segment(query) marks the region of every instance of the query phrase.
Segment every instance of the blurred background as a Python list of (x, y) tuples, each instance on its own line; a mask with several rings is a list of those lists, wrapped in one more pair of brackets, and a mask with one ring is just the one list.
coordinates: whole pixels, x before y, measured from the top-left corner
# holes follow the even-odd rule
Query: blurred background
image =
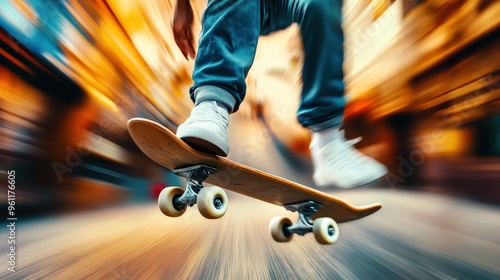
[[(0, 271), (1, 278), (66, 279), (330, 279), (349, 278), (491, 279), (500, 277), (500, 208), (500, 2), (495, 0), (344, 0), (345, 68), (348, 101), (344, 125), (347, 138), (364, 137), (356, 147), (390, 167), (390, 174), (367, 188), (352, 191), (324, 190), (356, 205), (384, 202), (382, 211), (366, 219), (346, 224), (339, 244), (328, 247), (316, 245), (312, 237), (296, 238), (289, 244), (275, 244), (266, 229), (271, 214), (283, 215), (282, 209), (232, 193), (228, 214), (218, 221), (206, 221), (192, 209), (180, 219), (164, 218), (156, 207), (156, 197), (165, 185), (183, 185), (183, 181), (144, 157), (129, 137), (125, 122), (132, 117), (144, 117), (161, 123), (173, 130), (188, 117), (192, 104), (188, 97), (193, 62), (185, 59), (174, 42), (171, 29), (174, 0), (0, 0), (0, 172), (2, 209), (7, 210), (7, 170), (16, 171), (16, 213), (19, 220), (18, 272)], [(309, 135), (296, 121), (296, 109), (300, 98), (302, 49), (297, 25), (260, 39), (254, 67), (247, 76), (248, 94), (238, 113), (231, 116), (229, 158), (314, 188), (311, 163), (308, 155)], [(192, 0), (195, 13), (194, 34), (198, 34), (205, 0)], [(1, 248), (7, 248), (6, 229), (2, 229)]]

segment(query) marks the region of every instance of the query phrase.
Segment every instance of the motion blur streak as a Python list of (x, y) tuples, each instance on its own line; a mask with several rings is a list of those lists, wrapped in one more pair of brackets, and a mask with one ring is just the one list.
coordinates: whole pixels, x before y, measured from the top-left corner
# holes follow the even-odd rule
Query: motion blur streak
[[(6, 182), (11, 169), (16, 173), (15, 206), (18, 260), (15, 274), (7, 270), (5, 259), (0, 259), (0, 279), (304, 279), (499, 279), (500, 227), (500, 51), (500, 0), (370, 0), (344, 1), (346, 107), (344, 127), (348, 138), (363, 137), (357, 148), (385, 163), (391, 172), (366, 190), (342, 191), (331, 189), (324, 190), (358, 205), (381, 201), (385, 205), (380, 213), (359, 221), (341, 225), (341, 241), (333, 246), (318, 246), (311, 236), (297, 237), (289, 244), (275, 244), (267, 231), (269, 218), (285, 211), (232, 193), (228, 215), (217, 222), (202, 220), (194, 208), (178, 219), (162, 217), (154, 199), (165, 185), (183, 185), (183, 181), (144, 157), (131, 140), (125, 125), (130, 117), (144, 117), (157, 121), (174, 130), (188, 115), (192, 106), (188, 93), (193, 61), (186, 61), (174, 42), (171, 28), (174, 0), (0, 0), (0, 212), (9, 209)], [(310, 134), (296, 122), (296, 110), (300, 99), (303, 52), (297, 25), (260, 39), (255, 61), (247, 79), (248, 88), (245, 101), (230, 121), (230, 159), (314, 187), (308, 150)], [(201, 32), (200, 20), (206, 0), (191, 0), (194, 10), (193, 34)], [(0, 249), (9, 251), (7, 227), (0, 225)]]
[[(356, 279), (360, 278), (381, 279), (495, 279), (500, 273), (497, 256), (500, 252), (499, 236), (490, 230), (497, 227), (498, 209), (464, 201), (455, 201), (443, 196), (403, 192), (362, 191), (343, 192), (343, 197), (353, 201), (361, 202), (373, 199), (382, 201), (387, 209), (398, 209), (398, 211), (383, 211), (379, 215), (343, 225), (341, 238), (338, 243), (330, 246), (319, 246), (311, 234), (301, 237), (294, 237), (291, 243), (282, 244), (274, 242), (267, 230), (267, 222), (271, 217), (283, 213), (280, 208), (250, 199), (233, 199), (228, 214), (216, 222), (207, 220), (197, 213), (196, 208), (188, 210), (185, 215), (177, 219), (166, 218), (152, 205), (140, 205), (121, 207), (26, 223), (20, 230), (19, 238), (24, 243), (18, 253), (20, 266), (15, 278), (2, 271), (1, 279), (249, 279)], [(407, 207), (415, 201), (419, 201), (419, 207)], [(361, 200), (359, 196), (371, 198)], [(478, 221), (476, 214), (482, 215)]]

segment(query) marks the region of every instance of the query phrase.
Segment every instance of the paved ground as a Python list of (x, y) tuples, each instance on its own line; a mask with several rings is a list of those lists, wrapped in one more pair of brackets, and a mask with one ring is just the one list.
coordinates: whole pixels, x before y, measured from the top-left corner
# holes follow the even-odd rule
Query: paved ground
[[(0, 279), (498, 279), (500, 275), (500, 243), (499, 208), (432, 194), (384, 190), (357, 190), (336, 194), (358, 205), (379, 200), (385, 207), (376, 214), (362, 220), (340, 224), (341, 236), (337, 244), (326, 246), (317, 244), (310, 233), (304, 237), (294, 236), (292, 242), (285, 244), (274, 243), (268, 231), (268, 222), (274, 216), (286, 213), (280, 208), (232, 194), (228, 213), (220, 220), (204, 220), (195, 208), (188, 209), (184, 216), (174, 219), (163, 216), (154, 204), (132, 205), (21, 222), (17, 229), (17, 264), (15, 273), (8, 272), (5, 261), (1, 262)], [(2, 252), (7, 252), (6, 231), (1, 229)]]

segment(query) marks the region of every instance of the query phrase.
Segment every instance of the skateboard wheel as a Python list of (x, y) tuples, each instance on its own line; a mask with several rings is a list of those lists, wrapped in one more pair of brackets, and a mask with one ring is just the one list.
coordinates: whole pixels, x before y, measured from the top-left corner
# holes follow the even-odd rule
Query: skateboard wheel
[(197, 202), (199, 211), (205, 218), (210, 219), (217, 219), (221, 217), (226, 213), (228, 206), (228, 200), (227, 196), (225, 192), (222, 188), (215, 186), (202, 188), (198, 194)]
[(338, 240), (339, 236), (339, 228), (337, 224), (333, 219), (329, 218), (319, 218), (313, 221), (313, 232), (316, 239), (318, 243), (323, 244), (333, 244)]
[(183, 188), (177, 187), (167, 187), (162, 190), (158, 198), (158, 206), (163, 214), (170, 217), (178, 217), (182, 215), (186, 211), (187, 205), (183, 204), (176, 203), (176, 201), (184, 192)]
[(293, 235), (288, 229), (292, 224), (291, 220), (289, 218), (281, 216), (279, 216), (271, 219), (269, 227), (271, 234), (273, 238), (276, 242), (288, 242), (292, 239)]

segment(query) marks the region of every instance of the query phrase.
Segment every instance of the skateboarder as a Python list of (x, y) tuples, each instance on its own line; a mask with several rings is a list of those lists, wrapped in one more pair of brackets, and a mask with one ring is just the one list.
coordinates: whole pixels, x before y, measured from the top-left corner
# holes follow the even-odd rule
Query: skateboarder
[(298, 122), (312, 132), (311, 155), (315, 169), (313, 179), (318, 186), (335, 186), (343, 188), (351, 188), (361, 186), (385, 175), (388, 169), (382, 164), (358, 152), (353, 145), (360, 140), (345, 140), (343, 131), (339, 130), (343, 120), (344, 105), (343, 58), (343, 33), (341, 27), (341, 12), (342, 0), (209, 0), (202, 19), (202, 26), (197, 55), (194, 49), (194, 38), (190, 27), (193, 19), (193, 14), (189, 0), (177, 0), (174, 17), (173, 26), (175, 41), (185, 57), (195, 58), (195, 64), (192, 76), (194, 84), (190, 89), (190, 96), (195, 105), (190, 116), (177, 130), (177, 136), (189, 144), (203, 148), (221, 156), (227, 156), (229, 151), (228, 132), (229, 114), (237, 112), (246, 92), (245, 78), (253, 62), (259, 36), (283, 29), (294, 23), (299, 24), (305, 55), (302, 76), (303, 85), (301, 102), (298, 111)]

